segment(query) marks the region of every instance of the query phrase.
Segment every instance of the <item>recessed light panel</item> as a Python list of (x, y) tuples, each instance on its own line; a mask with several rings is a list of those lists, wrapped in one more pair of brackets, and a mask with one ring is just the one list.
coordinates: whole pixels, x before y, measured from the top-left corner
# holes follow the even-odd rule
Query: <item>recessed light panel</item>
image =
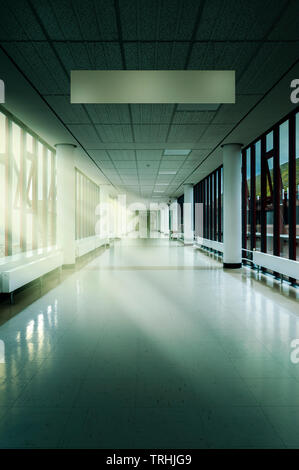
[(178, 172), (171, 170), (166, 170), (162, 171), (164, 170), (158, 172), (160, 173), (158, 174), (163, 175), (174, 175)]
[(175, 155), (179, 155), (188, 156), (191, 151), (191, 149), (168, 149), (164, 150), (164, 156)]

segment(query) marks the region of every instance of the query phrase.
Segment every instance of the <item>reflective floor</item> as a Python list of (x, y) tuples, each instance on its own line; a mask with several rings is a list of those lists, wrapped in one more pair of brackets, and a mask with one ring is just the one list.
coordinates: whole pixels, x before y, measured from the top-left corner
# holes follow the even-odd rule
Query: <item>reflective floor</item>
[(118, 242), (80, 269), (70, 272), (66, 278), (16, 314), (8, 316), (8, 305), (0, 305), (1, 313), (6, 309), (6, 320), (0, 327), (0, 338), (5, 344), (5, 363), (0, 365), (0, 448), (7, 448), (237, 448), (274, 448), (299, 447), (299, 365), (291, 362), (291, 341), (299, 337), (299, 312), (298, 295), (290, 287), (282, 288), (272, 280), (257, 281), (250, 270), (223, 271), (221, 263), (198, 250), (165, 240), (136, 240)]

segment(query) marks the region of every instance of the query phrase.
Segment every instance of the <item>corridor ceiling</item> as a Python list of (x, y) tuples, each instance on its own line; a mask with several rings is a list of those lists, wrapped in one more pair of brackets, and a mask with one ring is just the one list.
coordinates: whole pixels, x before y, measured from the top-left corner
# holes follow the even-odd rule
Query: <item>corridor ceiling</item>
[[(299, 41), (299, 4), (298, 0), (150, 0), (18, 0), (1, 2), (0, 29), (0, 46), (64, 124), (90, 158), (94, 160), (109, 181), (121, 191), (136, 193), (143, 197), (178, 196), (183, 192), (182, 183), (195, 183), (204, 176), (202, 163), (213, 156), (214, 152), (242, 119), (298, 61)], [(183, 70), (236, 70), (236, 105), (202, 105), (88, 105), (70, 104), (70, 70), (122, 70)]]

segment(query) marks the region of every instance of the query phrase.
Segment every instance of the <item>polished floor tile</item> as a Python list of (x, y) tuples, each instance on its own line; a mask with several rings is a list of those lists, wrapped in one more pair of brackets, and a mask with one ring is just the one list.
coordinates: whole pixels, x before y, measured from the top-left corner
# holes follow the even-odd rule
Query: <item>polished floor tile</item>
[(120, 449), (133, 448), (135, 432), (134, 408), (119, 407), (116, 401), (111, 407), (104, 403), (100, 406), (93, 408), (90, 406), (78, 409), (73, 409), (71, 412), (64, 430), (63, 437), (60, 447), (65, 448), (89, 448)]
[(259, 407), (239, 406), (241, 407), (217, 407), (203, 411), (201, 416), (204, 435), (209, 448), (284, 448), (285, 445), (279, 434), (275, 429)]
[(299, 415), (299, 364), (291, 364), (291, 340), (299, 337), (299, 318), (298, 295), (294, 289), (255, 279), (250, 270), (223, 271), (221, 263), (212, 257), (178, 243), (159, 239), (148, 240), (128, 239), (113, 244), (110, 248), (92, 259), (79, 270), (68, 270), (61, 283), (53, 286), (29, 304), (24, 301), (24, 309), (13, 315), (6, 312), (7, 321), (0, 322), (0, 338), (5, 344), (5, 364), (0, 364), (0, 448), (218, 448), (274, 448), (299, 447), (296, 431)]
[(299, 448), (299, 435), (298, 431), (299, 423), (299, 406), (284, 406), (278, 407), (264, 406), (263, 411), (266, 416), (273, 425), (278, 434), (280, 435), (287, 447)]
[(69, 413), (68, 411), (60, 411), (59, 413), (54, 409), (49, 408), (45, 409), (38, 409), (34, 407), (25, 408), (19, 407), (10, 408), (0, 422), (0, 448), (59, 448), (60, 444)]
[(180, 408), (172, 407), (171, 412), (166, 408), (137, 408), (135, 416), (135, 427), (134, 448), (144, 448), (144, 443), (147, 442), (147, 448), (154, 449), (196, 449), (207, 448), (207, 443), (205, 439), (205, 435), (202, 423), (201, 413), (192, 408)]
[(247, 378), (245, 380), (249, 389), (251, 390), (257, 401), (262, 406), (299, 406), (299, 382), (292, 378)]

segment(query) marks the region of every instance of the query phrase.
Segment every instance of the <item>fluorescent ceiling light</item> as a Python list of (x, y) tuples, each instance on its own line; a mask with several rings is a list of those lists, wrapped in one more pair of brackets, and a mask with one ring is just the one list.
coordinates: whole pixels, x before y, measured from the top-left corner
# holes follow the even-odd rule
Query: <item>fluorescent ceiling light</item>
[(173, 175), (177, 173), (177, 171), (171, 170), (167, 170), (163, 171), (163, 170), (158, 172), (160, 173), (158, 174), (163, 175)]
[(184, 155), (188, 156), (191, 151), (191, 149), (176, 149), (178, 150), (172, 149), (167, 149), (165, 150), (163, 155), (167, 156), (168, 155)]
[(167, 186), (170, 184), (168, 183), (156, 183), (156, 186)]
[(164, 191), (162, 190), (154, 190), (154, 193), (164, 193)]

